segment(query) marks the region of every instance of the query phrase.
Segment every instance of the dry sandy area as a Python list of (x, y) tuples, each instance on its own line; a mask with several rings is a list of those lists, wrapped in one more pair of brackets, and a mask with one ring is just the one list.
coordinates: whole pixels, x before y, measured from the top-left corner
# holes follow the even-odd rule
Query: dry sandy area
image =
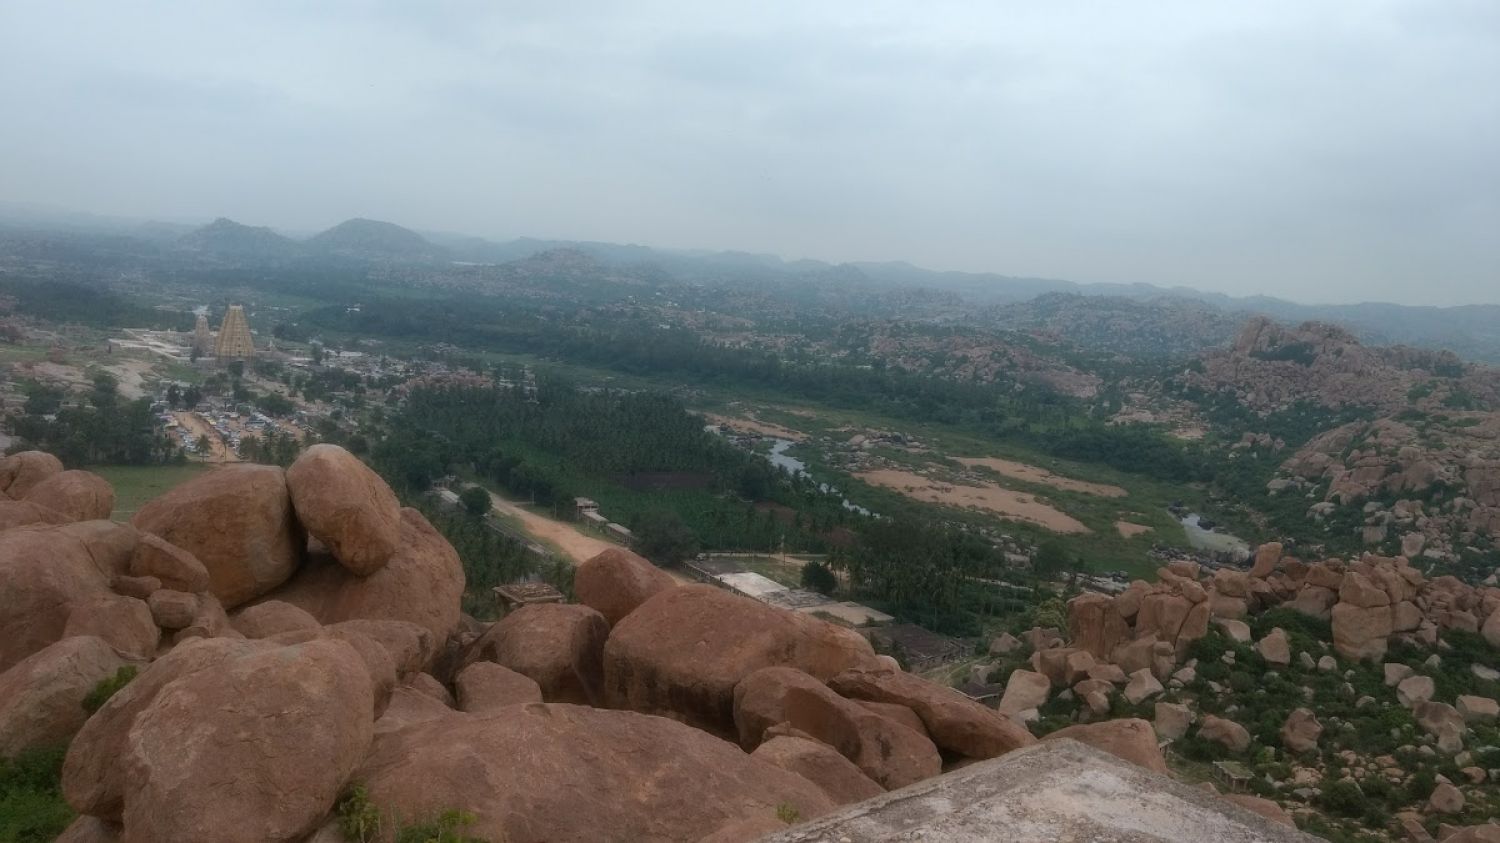
[(586, 535), (574, 526), (548, 518), (525, 509), (491, 492), (490, 497), (495, 509), (505, 515), (519, 520), (527, 533), (539, 540), (555, 546), (576, 564), (585, 561), (603, 551), (618, 546), (601, 539)]
[(965, 508), (977, 508), (992, 512), (1004, 518), (1031, 523), (1059, 533), (1086, 533), (1091, 531), (1078, 520), (1028, 494), (1002, 488), (992, 484), (977, 486), (950, 484), (932, 480), (915, 473), (892, 468), (861, 473), (854, 476), (871, 484), (895, 490), (916, 500)]
[(126, 398), (132, 400), (138, 399), (146, 396), (144, 381), (144, 375), (152, 373), (153, 366), (151, 362), (142, 360), (123, 360), (113, 365), (106, 366), (105, 370), (115, 376), (118, 381), (118, 391)]
[(1123, 497), (1127, 495), (1126, 490), (1117, 486), (1078, 480), (1057, 475), (1042, 468), (1019, 462), (996, 458), (957, 458), (958, 462), (969, 467), (985, 467), (1003, 476), (1029, 482), (1048, 485), (1059, 489), (1109, 497)]
[(1114, 526), (1121, 536), (1127, 539), (1145, 533), (1150, 532), (1152, 528), (1147, 526), (1121, 520), (1114, 522)]
[(239, 458), (228, 446), (222, 437), (202, 416), (194, 412), (177, 412), (172, 415), (179, 424), (188, 430), (195, 441), (206, 435), (210, 444), (210, 453), (206, 461), (213, 462), (237, 462)]
[(800, 442), (807, 438), (806, 434), (772, 423), (750, 418), (729, 417), (710, 413), (703, 414), (710, 422), (738, 432), (749, 433), (786, 439)]

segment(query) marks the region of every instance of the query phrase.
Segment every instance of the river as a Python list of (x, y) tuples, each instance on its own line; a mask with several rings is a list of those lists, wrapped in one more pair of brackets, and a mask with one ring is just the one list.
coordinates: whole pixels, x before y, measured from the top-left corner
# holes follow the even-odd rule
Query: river
[(1234, 554), (1242, 558), (1248, 556), (1250, 551), (1248, 543), (1236, 536), (1227, 533), (1205, 529), (1199, 525), (1200, 515), (1196, 513), (1190, 513), (1178, 519), (1185, 530), (1189, 543), (1194, 549), (1220, 553)]

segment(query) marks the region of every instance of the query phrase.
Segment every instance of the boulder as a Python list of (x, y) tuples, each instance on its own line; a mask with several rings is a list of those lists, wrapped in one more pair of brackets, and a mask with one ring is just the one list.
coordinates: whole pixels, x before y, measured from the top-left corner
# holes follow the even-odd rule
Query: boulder
[(0, 498), (0, 532), (17, 527), (31, 525), (51, 525), (69, 523), (69, 518), (63, 514), (29, 501), (18, 501)]
[(62, 514), (70, 521), (85, 521), (109, 518), (113, 510), (115, 496), (111, 485), (99, 475), (80, 470), (69, 470), (52, 474), (33, 485), (24, 495), (24, 500)]
[(196, 557), (208, 569), (211, 591), (227, 609), (273, 590), (291, 576), (301, 560), (305, 539), (292, 511), (283, 470), (273, 466), (237, 465), (203, 473), (143, 505), (130, 522), (143, 532), (152, 533)]
[(1184, 736), (1194, 719), (1194, 714), (1191, 709), (1184, 705), (1175, 703), (1157, 702), (1154, 709), (1154, 730), (1159, 737), (1166, 740), (1175, 740)]
[(408, 727), (416, 723), (423, 723), (442, 718), (465, 716), (438, 700), (414, 688), (401, 686), (393, 690), (386, 708), (374, 724), (374, 731), (378, 735)]
[(1393, 632), (1411, 632), (1419, 628), (1424, 618), (1421, 610), (1415, 603), (1408, 601), (1402, 601), (1394, 604), (1392, 612), (1392, 624)]
[[(748, 753), (762, 742), (767, 729), (788, 720), (785, 708), (786, 695), (791, 688), (800, 687), (809, 689), (816, 693), (831, 693), (822, 682), (802, 671), (792, 667), (766, 667), (753, 672), (740, 681), (733, 690), (733, 717), (738, 742)], [(839, 741), (827, 740), (832, 745), (838, 746)], [(848, 744), (843, 748), (852, 750), (853, 744)]]
[(1044, 740), (1070, 738), (1091, 746), (1157, 773), (1167, 773), (1168, 769), (1157, 743), (1157, 737), (1150, 723), (1137, 717), (1069, 726), (1047, 735)]
[(1453, 706), (1438, 702), (1418, 702), (1413, 709), (1413, 715), (1420, 727), (1428, 734), (1437, 739), (1439, 749), (1450, 754), (1456, 753), (1462, 749), (1462, 740), (1466, 727), (1463, 716)]
[(377, 643), (387, 652), (397, 673), (403, 680), (427, 669), (434, 659), (436, 646), (428, 629), (417, 624), (405, 621), (356, 619), (330, 624), (322, 628), (322, 634), (326, 637), (340, 638), (353, 634), (364, 636)]
[(611, 632), (604, 649), (605, 697), (610, 707), (670, 717), (725, 737), (734, 737), (733, 698), (735, 685), (757, 669), (774, 666), (796, 667), (822, 681), (844, 669), (874, 664), (875, 654), (867, 641), (855, 632), (800, 614), (780, 609), (706, 585), (684, 585), (661, 591), (624, 618)]
[(1249, 643), (1252, 639), (1252, 634), (1249, 625), (1241, 620), (1224, 618), (1215, 620), (1216, 624), (1230, 640), (1240, 643)]
[(881, 786), (867, 776), (855, 765), (831, 747), (821, 742), (789, 736), (779, 736), (764, 742), (751, 753), (751, 757), (803, 777), (818, 787), (834, 805), (842, 805), (862, 801), (886, 792)]
[(508, 706), (543, 702), (543, 696), (540, 686), (529, 677), (494, 662), (478, 661), (462, 669), (455, 679), (458, 709), (470, 713), (484, 713)]
[(906, 673), (855, 668), (836, 675), (829, 682), (829, 687), (845, 697), (900, 704), (912, 709), (922, 720), (933, 740), (941, 749), (969, 758), (980, 759), (994, 757), (1035, 742), (1035, 738), (1021, 725), (949, 688), (936, 685)]
[(574, 591), (578, 602), (597, 610), (612, 627), (636, 608), (658, 593), (676, 585), (671, 576), (644, 558), (622, 548), (610, 548), (596, 555), (577, 567), (574, 576)]
[(278, 601), (265, 601), (239, 609), (230, 619), (232, 627), (246, 638), (255, 639), (269, 638), (282, 633), (297, 631), (313, 631), (320, 628), (320, 624), (312, 615), (293, 605)]
[(1296, 708), (1289, 714), (1280, 731), (1280, 735), (1283, 745), (1290, 751), (1299, 753), (1315, 751), (1323, 728), (1312, 711), (1306, 708)]
[(1257, 651), (1267, 663), (1282, 667), (1288, 666), (1291, 660), (1290, 643), (1286, 632), (1278, 627), (1273, 629), (1254, 645)]
[(1493, 647), (1500, 648), (1500, 610), (1491, 611), (1480, 630), (1481, 636)]
[(1412, 675), (1400, 681), (1396, 687), (1397, 700), (1403, 707), (1412, 708), (1419, 703), (1430, 701), (1435, 693), (1435, 683), (1431, 677), (1420, 675)]
[(466, 665), (481, 660), (491, 661), (528, 676), (539, 685), (544, 699), (548, 701), (595, 705), (603, 704), (603, 654), (609, 629), (601, 614), (587, 606), (559, 604), (535, 604), (521, 607), (490, 627), (471, 647), (465, 657)]
[(23, 451), (0, 459), (0, 490), (13, 499), (19, 500), (25, 497), (33, 487), (49, 477), (64, 471), (61, 461), (53, 455), (40, 451)]
[(125, 739), (124, 843), (220, 840), (295, 840), (317, 829), (370, 746), (373, 734), (374, 691), (360, 655), (348, 642), (318, 640), (290, 647), (256, 650), (180, 677), (161, 689), (137, 716)]
[(1126, 699), (1133, 705), (1137, 705), (1152, 697), (1162, 693), (1164, 688), (1149, 668), (1143, 668), (1132, 673), (1123, 693)]
[(129, 563), (129, 575), (139, 577), (155, 577), (166, 588), (193, 593), (208, 591), (211, 586), (209, 572), (202, 562), (190, 553), (151, 533), (141, 533)]
[(286, 471), (286, 485), (297, 518), (310, 535), (325, 545), (335, 559), (354, 574), (368, 575), (382, 568), (394, 555), (401, 542), (401, 508), (395, 495), (382, 478), (344, 448), (327, 443), (314, 445), (303, 452)]
[(1113, 597), (1095, 593), (1086, 593), (1068, 601), (1068, 623), (1070, 639), (1073, 645), (1086, 651), (1097, 659), (1107, 659), (1117, 645), (1131, 638), (1131, 626), (1118, 611)]
[(1465, 797), (1459, 789), (1449, 782), (1440, 782), (1433, 790), (1427, 803), (1428, 811), (1432, 813), (1447, 814), (1454, 814), (1461, 813), (1465, 806)]
[(1013, 715), (1025, 710), (1039, 708), (1048, 701), (1051, 685), (1047, 676), (1031, 671), (1018, 669), (1012, 672), (1008, 680), (1005, 691), (997, 708), (1003, 714)]
[(856, 704), (874, 713), (892, 720), (917, 732), (924, 737), (929, 737), (925, 725), (917, 715), (909, 708), (903, 705), (877, 702), (866, 700), (855, 700)]
[(454, 697), (445, 686), (429, 673), (417, 673), (409, 678), (405, 685), (413, 690), (426, 695), (450, 708), (456, 708), (456, 701)]
[(1500, 704), (1495, 699), (1472, 695), (1459, 695), (1456, 701), (1456, 708), (1466, 723), (1494, 723), (1500, 714)]
[(327, 554), (313, 554), (291, 580), (265, 598), (282, 601), (302, 608), (326, 625), (356, 619), (409, 621), (428, 628), (435, 642), (446, 642), (460, 624), (460, 603), (465, 585), (465, 575), (458, 554), (416, 509), (401, 509), (401, 538), (397, 551), (383, 567), (366, 577), (354, 574)]
[(120, 829), (116, 826), (93, 817), (84, 816), (76, 818), (53, 843), (117, 843), (120, 838)]
[(1248, 794), (1231, 793), (1222, 795), (1222, 798), (1269, 820), (1296, 829), (1296, 824), (1292, 817), (1277, 803), (1273, 800)]
[(1186, 619), (1194, 604), (1179, 594), (1162, 592), (1149, 594), (1142, 599), (1140, 609), (1136, 618), (1135, 633), (1138, 638), (1153, 633), (1160, 641), (1174, 643)]
[(1330, 588), (1306, 584), (1297, 593), (1293, 600), (1288, 603), (1288, 607), (1310, 617), (1321, 619), (1329, 618), (1332, 606), (1337, 602), (1337, 592)]
[(107, 594), (110, 578), (96, 563), (89, 544), (79, 533), (80, 524), (62, 526), (22, 527), (0, 533), (0, 635), (0, 673), (62, 637), (74, 605), (96, 596)]
[(1257, 548), (1249, 575), (1253, 578), (1265, 578), (1275, 571), (1276, 567), (1282, 556), (1283, 546), (1281, 542), (1272, 542), (1261, 545)]
[(141, 600), (107, 593), (102, 593), (76, 602), (71, 605), (63, 637), (92, 636), (101, 638), (124, 657), (138, 661), (148, 661), (156, 655), (161, 633), (147, 604)]
[(1443, 843), (1500, 843), (1500, 823), (1492, 822), (1460, 828), (1443, 839)]
[(1117, 665), (1109, 663), (1097, 663), (1087, 671), (1088, 678), (1104, 681), (1116, 685), (1124, 685), (1128, 680), (1128, 676), (1124, 670)]
[(123, 802), (125, 773), (121, 758), (125, 751), (126, 738), (137, 717), (165, 686), (179, 678), (228, 660), (273, 647), (269, 644), (238, 639), (197, 639), (177, 647), (141, 670), (137, 677), (114, 694), (83, 726), (70, 745), (62, 773), (62, 792), (69, 804), (79, 812), (118, 822)]
[(84, 724), (89, 715), (82, 705), (83, 700), (102, 681), (110, 678), (127, 663), (103, 638), (79, 636), (60, 640), (42, 649), (0, 674), (0, 758), (12, 758), (28, 750), (66, 743)]
[(990, 640), (988, 651), (990, 656), (1003, 656), (1019, 650), (1024, 644), (1008, 631)]
[(1044, 674), (1050, 682), (1058, 687), (1068, 687), (1087, 677), (1087, 671), (1095, 665), (1094, 657), (1087, 651), (1072, 647), (1060, 647), (1035, 652), (1032, 656), (1032, 663), (1037, 672)]
[(1414, 675), (1414, 670), (1408, 665), (1401, 663), (1384, 663), (1383, 668), (1384, 682), (1387, 686), (1394, 687), (1407, 678)]
[(1198, 733), (1199, 738), (1216, 742), (1224, 746), (1232, 752), (1241, 753), (1248, 749), (1251, 739), (1245, 727), (1233, 721), (1213, 715), (1204, 715)]
[(1384, 656), (1392, 629), (1392, 611), (1390, 606), (1360, 607), (1341, 602), (1332, 608), (1332, 627), (1335, 650), (1344, 658), (1377, 660)]
[(489, 714), (445, 718), (380, 735), (355, 778), (367, 786), (372, 803), (402, 817), (427, 817), (460, 806), (475, 817), (463, 834), (492, 841), (565, 841), (697, 840), (727, 825), (776, 816), (779, 807), (808, 820), (832, 809), (832, 801), (804, 778), (744, 753), (735, 745), (666, 718), (560, 704), (531, 704)]
[(1362, 608), (1387, 606), (1391, 604), (1390, 596), (1386, 591), (1362, 574), (1354, 571), (1350, 571), (1345, 573), (1339, 588), (1339, 602)]
[(179, 630), (190, 626), (198, 615), (199, 607), (198, 595), (164, 588), (153, 592), (147, 600), (147, 604), (156, 624), (164, 629)]
[(153, 593), (162, 587), (161, 581), (154, 577), (137, 577), (125, 575), (112, 577), (109, 582), (110, 589), (123, 596), (132, 597), (144, 601)]

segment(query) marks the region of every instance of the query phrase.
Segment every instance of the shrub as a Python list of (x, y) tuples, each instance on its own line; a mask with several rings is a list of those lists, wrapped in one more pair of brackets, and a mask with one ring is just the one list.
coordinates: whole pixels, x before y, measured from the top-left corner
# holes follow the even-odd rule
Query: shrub
[(453, 809), (449, 809), (441, 813), (435, 820), (411, 825), (405, 825), (398, 829), (394, 838), (395, 843), (489, 843), (481, 838), (473, 837), (464, 834), (462, 829), (472, 824), (476, 820), (473, 814)]
[(776, 811), (777, 817), (783, 822), (789, 825), (800, 821), (800, 811), (792, 805), (786, 803), (782, 803), (777, 806)]
[(7, 843), (46, 843), (55, 839), (73, 819), (74, 814), (61, 796), (60, 787), (61, 770), (66, 750), (65, 746), (28, 751), (13, 759), (0, 758), (0, 841)]
[(366, 787), (361, 784), (356, 784), (343, 794), (335, 806), (340, 832), (348, 843), (369, 843), (377, 838), (381, 828), (381, 819), (379, 810), (370, 800)]
[(1346, 817), (1357, 818), (1364, 814), (1366, 806), (1365, 795), (1358, 785), (1348, 780), (1338, 780), (1324, 787), (1316, 799), (1317, 804), (1329, 811)]
[(803, 587), (827, 596), (834, 592), (838, 584), (837, 579), (831, 570), (826, 566), (818, 562), (810, 561), (803, 566), (801, 573), (801, 583)]
[(96, 712), (117, 692), (135, 678), (139, 669), (133, 665), (126, 665), (119, 668), (114, 675), (99, 682), (82, 701), (82, 707), (91, 715)]

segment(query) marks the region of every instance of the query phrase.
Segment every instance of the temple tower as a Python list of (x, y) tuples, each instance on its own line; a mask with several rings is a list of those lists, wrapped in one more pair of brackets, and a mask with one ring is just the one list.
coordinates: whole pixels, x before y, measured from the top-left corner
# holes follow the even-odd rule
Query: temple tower
[(254, 347), (247, 319), (241, 305), (231, 305), (226, 312), (216, 339), (215, 348), (215, 356), (221, 362), (236, 360), (248, 360), (254, 358)]
[(214, 340), (206, 316), (200, 313), (197, 317), (191, 343), (192, 349), (199, 355), (205, 355), (212, 351), (214, 346)]

